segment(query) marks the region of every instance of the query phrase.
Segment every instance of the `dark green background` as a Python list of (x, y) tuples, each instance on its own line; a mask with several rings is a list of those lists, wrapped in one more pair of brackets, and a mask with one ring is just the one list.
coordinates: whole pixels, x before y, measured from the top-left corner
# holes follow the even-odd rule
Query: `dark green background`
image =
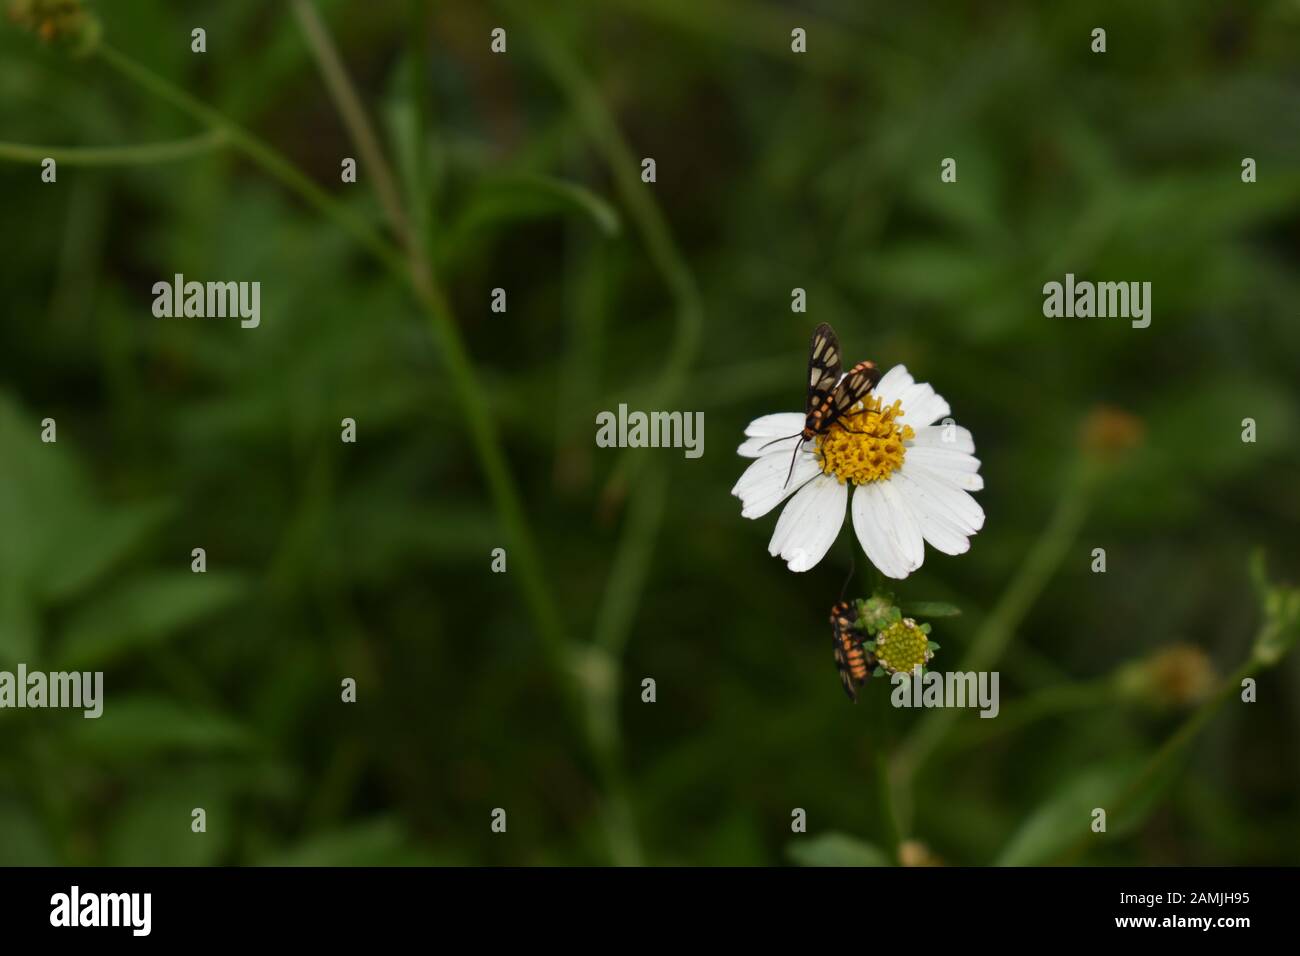
[[(611, 680), (616, 721), (599, 708), (589, 731), (567, 714), (560, 680), (521, 595), (522, 567), (490, 574), (490, 549), (511, 545), (486, 486), (442, 352), (409, 289), (339, 228), (231, 148), (160, 165), (61, 167), (52, 186), (32, 163), (0, 162), (0, 667), (104, 669), (108, 700), (98, 722), (64, 711), (0, 711), (0, 863), (778, 863), (865, 859), (893, 843), (875, 771), (925, 715), (889, 708), (883, 681), (851, 707), (837, 685), (825, 617), (848, 571), (849, 534), (813, 572), (796, 576), (765, 552), (776, 516), (745, 521), (729, 490), (745, 464), (733, 451), (752, 417), (800, 407), (807, 335), (818, 320), (834, 324), (849, 356), (903, 364), (946, 396), (984, 461), (986, 527), (960, 559), (931, 552), (899, 597), (954, 602), (965, 614), (933, 622), (940, 668), (957, 665), (1009, 588), (1032, 586), (1011, 622), (996, 722), (965, 711), (915, 782), (909, 834), (947, 863), (1296, 863), (1300, 670), (1293, 656), (1260, 678), (1258, 704), (1230, 700), (1171, 766), (1144, 782), (1141, 819), (1095, 837), (1087, 814), (1118, 781), (1131, 781), (1188, 714), (1153, 691), (1124, 699), (1094, 683), (1173, 644), (1200, 647), (1223, 675), (1245, 661), (1261, 615), (1246, 568), (1261, 547), (1277, 579), (1297, 579), (1300, 184), (1300, 10), (1294, 3), (755, 3), (660, 0), (510, 5), (464, 2), (321, 4), (341, 53), (398, 169), (406, 210), (422, 227), (499, 432), (571, 647), (626, 624), (626, 650), (578, 669)], [(368, 168), (355, 187), (338, 183), (339, 158), (355, 155), (295, 19), (281, 3), (102, 3), (105, 40), (266, 139), (360, 216), (383, 228)], [(188, 138), (204, 128), (94, 58), (78, 61), (0, 24), (0, 141), (73, 147), (118, 146)], [(619, 403), (706, 413), (705, 456), (595, 448), (594, 417)], [(189, 278), (262, 281), (262, 324), (153, 318), (151, 285), (179, 271)], [(1153, 283), (1153, 323), (1043, 318), (1041, 286), (1065, 275)], [(1145, 440), (1082, 493), (1079, 425), (1101, 404), (1140, 418)], [(1067, 494), (1084, 518), (1050, 567), (1030, 554)], [(613, 136), (659, 165), (655, 185), (619, 181)], [(359, 680), (359, 703), (339, 702), (341, 677)], [(793, 26), (810, 31), (806, 56), (788, 50)], [(939, 183), (940, 159), (958, 159), (958, 183)], [(508, 54), (488, 52), (494, 26), (508, 29)], [(58, 419), (58, 445), (38, 442), (44, 417)], [(358, 420), (358, 444), (339, 443), (342, 417)], [(808, 810), (809, 834), (790, 834), (792, 808)], [(208, 809), (208, 833), (189, 833), (193, 806)], [(491, 808), (508, 810), (508, 834), (489, 832)], [(1108, 29), (1108, 53), (1089, 52), (1092, 27)], [(208, 53), (189, 52), (191, 27), (207, 29)], [(1092, 548), (1107, 548), (1108, 573), (1089, 573)], [(789, 311), (794, 286), (808, 289), (808, 314)], [(210, 571), (191, 575), (189, 550), (202, 546)], [(1259, 182), (1241, 183), (1242, 157), (1258, 160)], [(658, 703), (640, 703), (642, 678), (656, 678)], [(487, 308), (496, 286), (510, 295), (506, 315)], [(1246, 416), (1258, 421), (1258, 443), (1239, 440)], [(581, 70), (564, 81), (546, 51)]]

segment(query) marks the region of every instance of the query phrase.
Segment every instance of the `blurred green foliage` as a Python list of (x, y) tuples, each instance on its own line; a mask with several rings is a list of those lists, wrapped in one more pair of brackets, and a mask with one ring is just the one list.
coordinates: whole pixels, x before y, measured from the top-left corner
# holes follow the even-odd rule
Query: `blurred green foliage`
[[(833, 671), (826, 618), (849, 568), (847, 535), (815, 571), (795, 576), (765, 552), (774, 517), (746, 522), (728, 491), (744, 464), (731, 452), (752, 417), (800, 407), (806, 337), (814, 321), (832, 322), (850, 357), (905, 364), (946, 396), (984, 461), (986, 527), (961, 559), (931, 553), (899, 596), (962, 609), (934, 622), (940, 666), (956, 666), (1023, 565), (1079, 467), (1079, 425), (1099, 404), (1119, 407), (1141, 420), (1145, 441), (1079, 496), (1080, 528), (1007, 632), (998, 721), (963, 712), (912, 782), (904, 832), (947, 863), (1045, 863), (1066, 859), (1099, 799), (1132, 778), (1179, 726), (1180, 708), (1115, 697), (1107, 675), (1175, 643), (1200, 647), (1223, 675), (1246, 660), (1260, 618), (1245, 559), (1262, 546), (1278, 579), (1297, 580), (1300, 245), (1300, 8), (1289, 2), (1004, 3), (696, 2), (353, 4), (319, 4), (397, 170), (403, 198), (447, 291), (540, 548), (548, 587), (575, 647), (595, 632), (628, 635), (578, 669), (585, 687), (612, 680), (612, 711), (593, 710), (594, 757), (520, 597), (518, 571), (490, 574), (490, 550), (507, 544), (438, 349), (409, 290), (339, 230), (230, 148), (149, 166), (60, 166), (57, 185), (41, 184), (37, 164), (0, 161), (0, 667), (103, 669), (106, 713), (0, 710), (0, 863), (570, 864), (635, 859), (657, 864), (877, 863), (894, 841), (877, 768), (928, 714), (890, 708), (884, 681), (848, 706)], [(355, 213), (384, 227), (367, 168), (356, 187), (338, 183), (340, 158), (355, 155), (294, 19), (280, 3), (100, 3), (105, 40), (268, 140)], [(1081, 861), (1116, 864), (1296, 863), (1300, 666), (1293, 655), (1259, 678), (1259, 703), (1227, 701), (1132, 824), (1085, 843)], [(56, 147), (121, 146), (190, 138), (205, 130), (92, 59), (74, 60), (7, 25), (0, 28), (0, 141)], [(706, 412), (705, 457), (596, 449), (594, 415), (619, 403)], [(1065, 274), (1153, 283), (1153, 325), (1043, 318), (1041, 287)], [(174, 275), (262, 282), (262, 324), (153, 318), (151, 284)], [(658, 183), (629, 194), (608, 135), (658, 164)], [(703, 312), (698, 341), (688, 332), (692, 288)], [(809, 314), (790, 313), (791, 288), (808, 289)], [(1108, 29), (1108, 53), (1088, 52), (1092, 27)], [(808, 29), (808, 54), (789, 52), (792, 27)], [(809, 834), (790, 834), (793, 807), (808, 810)], [(508, 54), (489, 53), (494, 26), (508, 29)], [(190, 808), (207, 809), (207, 834), (190, 834)], [(509, 811), (508, 835), (490, 833), (492, 808)], [(189, 52), (191, 27), (207, 29), (208, 53)], [(939, 183), (942, 158), (958, 159), (958, 183)], [(358, 444), (339, 442), (341, 418), (358, 421)], [(358, 703), (340, 703), (341, 678), (357, 678)], [(492, 288), (508, 290), (509, 312), (489, 312)], [(209, 572), (190, 574), (192, 548), (206, 548)], [(1092, 548), (1107, 548), (1108, 573), (1090, 573)], [(39, 442), (44, 417), (58, 420), (58, 444)], [(1258, 160), (1259, 182), (1240, 182), (1244, 156)], [(1240, 442), (1242, 418), (1258, 421), (1258, 443)], [(657, 703), (640, 702), (642, 678), (657, 680)]]

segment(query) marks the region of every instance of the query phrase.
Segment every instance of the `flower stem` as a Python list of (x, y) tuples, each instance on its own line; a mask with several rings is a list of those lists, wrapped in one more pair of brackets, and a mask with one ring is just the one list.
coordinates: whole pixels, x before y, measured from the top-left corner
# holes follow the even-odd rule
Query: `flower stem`
[(337, 110), (373, 181), (380, 201), (400, 242), (407, 247), (416, 245), (403, 205), (392, 168), (386, 158), (359, 96), (338, 54), (327, 29), (314, 5), (306, 0), (290, 0), (291, 6)]
[[(1227, 701), (1239, 691), (1243, 678), (1257, 674), (1269, 666), (1253, 656), (1235, 673), (1226, 679), (1218, 691), (1199, 706), (1157, 750), (1119, 793), (1106, 803), (1112, 829), (1123, 825), (1122, 813), (1141, 795), (1146, 786), (1156, 779), (1184, 752)], [(1059, 862), (1065, 865), (1076, 864), (1079, 857), (1085, 854), (1091, 843), (1090, 834), (1086, 834), (1065, 850)]]
[[(698, 284), (649, 186), (639, 178), (640, 160), (634, 155), (597, 88), (555, 35), (553, 29), (533, 4), (503, 0), (513, 15), (527, 21), (543, 66), (568, 99), (587, 135), (606, 163), (631, 220), (641, 236), (652, 264), (659, 271), (675, 303), (675, 324), (668, 357), (646, 400), (653, 407), (669, 407), (685, 384), (686, 377), (697, 356), (702, 337), (704, 310)], [(606, 485), (606, 496), (630, 483), (647, 458), (625, 450)]]
[(445, 297), (435, 282), (421, 283), (404, 255), (364, 221), (314, 183), (283, 155), (243, 127), (106, 43), (96, 49), (101, 60), (132, 82), (224, 136), (237, 149), (322, 214), (346, 230), (401, 280), (410, 282), (425, 311), (444, 360), (470, 437), (511, 543), (512, 566), (519, 571), (525, 601), (539, 631), (544, 648), (561, 681), (566, 700), (572, 704), (573, 676), (563, 625), (541, 571), (541, 566), (520, 498), (510, 474), (493, 421), (488, 414), (476, 374)]
[(398, 253), (374, 229), (319, 187), (278, 151), (224, 115), (106, 43), (100, 43), (95, 52), (102, 61), (120, 74), (156, 97), (171, 104), (209, 128), (223, 134), (232, 145), (297, 194), (318, 212), (342, 226), (369, 251), (390, 266)]
[(1021, 729), (1045, 718), (1067, 714), (1076, 711), (1097, 709), (1116, 703), (1118, 693), (1114, 677), (1109, 676), (1094, 680), (1075, 683), (1064, 683), (1048, 687), (1017, 702), (1009, 702), (1002, 705), (1002, 712), (997, 720), (983, 720), (967, 725), (967, 729), (956, 734), (953, 743), (959, 742), (963, 745), (976, 745)]
[(891, 784), (888, 759), (883, 749), (877, 752), (873, 762), (875, 790), (878, 803), (883, 841), (892, 861), (897, 863), (899, 859), (899, 845), (901, 841), (897, 809), (895, 805), (895, 789)]
[[(405, 213), (396, 181), (355, 88), (320, 17), (306, 0), (292, 0), (295, 13), (349, 134), (375, 178), (377, 190), (393, 231), (409, 256), (411, 285), (426, 307), (461, 394), (469, 397), (465, 411), (472, 416), (472, 433), (504, 522), (512, 533), (514, 565), (524, 571), (524, 587), (564, 696), (576, 714), (603, 785), (601, 816), (612, 862), (622, 865), (639, 865), (642, 860), (619, 754), (617, 698), (621, 661), (605, 647), (576, 647), (569, 642), (544, 579), (518, 493), (511, 478), (492, 423), (475, 397), (481, 392), (448, 303), (427, 256), (423, 230), (413, 230)], [(653, 524), (645, 533), (629, 537), (617, 560), (616, 569), (626, 586), (619, 591), (624, 599), (606, 608), (605, 619), (616, 622), (608, 632), (616, 638), (620, 619), (629, 615), (647, 563), (642, 541), (653, 540)], [(650, 509), (654, 525), (662, 511), (662, 491), (657, 508)]]
[(665, 511), (668, 481), (666, 470), (662, 465), (651, 465), (644, 475), (638, 493), (631, 501), (625, 530), (616, 551), (594, 629), (594, 641), (613, 655), (621, 655), (626, 644), (640, 595), (646, 580), (658, 530)]
[[(651, 190), (638, 176), (639, 164), (597, 88), (553, 32), (549, 23), (533, 5), (506, 1), (504, 5), (518, 18), (527, 22), (543, 67), (568, 99), (587, 136), (608, 167), (631, 220), (675, 303), (675, 323), (667, 361), (658, 376), (650, 399), (655, 407), (668, 407), (682, 388), (700, 347), (704, 310), (697, 282)], [(668, 472), (661, 466), (644, 464), (647, 458), (624, 452), (606, 486), (606, 501), (636, 479), (638, 487), (627, 515), (595, 625), (592, 646), (583, 648), (602, 662), (601, 672), (610, 677), (604, 693), (600, 685), (591, 686), (588, 701), (593, 733), (602, 743), (607, 797), (617, 802), (606, 818), (608, 824), (624, 827), (610, 837), (612, 852), (624, 862), (639, 861), (630, 806), (625, 791), (621, 757), (621, 724), (614, 690), (621, 676), (622, 658), (648, 574), (656, 538), (666, 507)]]
[(120, 147), (73, 147), (45, 146), (0, 142), (0, 160), (39, 163), (48, 158), (54, 159), (58, 164), (87, 167), (102, 166), (140, 165), (183, 159), (217, 149), (226, 143), (225, 133), (219, 130), (213, 130), (188, 139)]
[(446, 297), (425, 254), (423, 238), (410, 228), (391, 166), (383, 152), (357, 92), (335, 48), (327, 29), (312, 5), (302, 0), (291, 0), (300, 26), (348, 132), (374, 177), (381, 202), (396, 237), (407, 254), (409, 272), (386, 257), (389, 267), (406, 276), (426, 311), (449, 368), (471, 435), (497, 504), (498, 511), (512, 541), (513, 563), (521, 572), (526, 598), (566, 695), (573, 693), (572, 658), (559, 614), (546, 583), (520, 496), (509, 471), (496, 430), (481, 398), (483, 392)]
[[(1014, 638), (1021, 623), (1058, 568), (1082, 525), (1092, 487), (1099, 473), (1090, 459), (1081, 456), (1074, 468), (1073, 477), (1040, 535), (977, 633), (959, 668), (964, 671), (987, 670), (997, 663)], [(956, 716), (955, 709), (929, 710), (895, 753), (890, 770), (903, 833), (910, 830), (911, 788), (915, 777), (953, 728)]]
[[(1263, 580), (1262, 556), (1256, 555), (1254, 572), (1264, 615), (1248, 659), (1230, 676), (1226, 678), (1216, 693), (1207, 698), (1154, 753), (1115, 798), (1107, 802), (1111, 829), (1122, 829), (1126, 822), (1122, 815), (1191, 745), (1200, 733), (1229, 700), (1241, 693), (1243, 680), (1257, 677), (1278, 664), (1294, 647), (1300, 636), (1300, 588), (1270, 585)], [(1092, 835), (1086, 833), (1065, 851), (1059, 863), (1071, 864), (1093, 846)]]

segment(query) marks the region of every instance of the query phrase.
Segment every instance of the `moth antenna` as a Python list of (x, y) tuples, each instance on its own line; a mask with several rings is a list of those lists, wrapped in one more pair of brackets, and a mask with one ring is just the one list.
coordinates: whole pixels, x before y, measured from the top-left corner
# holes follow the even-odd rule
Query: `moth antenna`
[(788, 436), (782, 436), (765, 443), (758, 448), (760, 450), (780, 441), (787, 440), (791, 437), (796, 437), (803, 433), (799, 432)]
[(802, 446), (804, 440), (802, 438), (796, 445), (793, 453), (789, 470), (786, 481), (783, 486), (784, 487), (788, 485), (792, 477), (794, 466), (797, 460), (797, 456)]
[(850, 568), (842, 586), (839, 598), (840, 602), (844, 601), (846, 591), (855, 573), (856, 569), (853, 552), (851, 550), (850, 557)]

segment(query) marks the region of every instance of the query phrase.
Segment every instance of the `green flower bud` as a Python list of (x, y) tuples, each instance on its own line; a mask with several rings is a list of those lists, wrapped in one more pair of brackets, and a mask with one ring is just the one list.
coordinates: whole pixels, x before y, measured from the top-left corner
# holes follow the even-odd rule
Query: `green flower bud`
[(1130, 663), (1119, 670), (1116, 676), (1117, 686), (1122, 696), (1147, 702), (1157, 708), (1179, 708), (1195, 706), (1211, 694), (1216, 684), (1215, 670), (1207, 655), (1200, 649), (1190, 645), (1180, 644), (1160, 649), (1144, 659)]
[(100, 21), (85, 8), (81, 0), (7, 0), (7, 18), (21, 28), (35, 33), (42, 41), (68, 49), (74, 56), (84, 56), (93, 52), (101, 38), (102, 28)]
[(859, 618), (861, 626), (871, 634), (875, 634), (897, 620), (902, 615), (887, 596), (874, 595), (870, 598), (859, 602)]

